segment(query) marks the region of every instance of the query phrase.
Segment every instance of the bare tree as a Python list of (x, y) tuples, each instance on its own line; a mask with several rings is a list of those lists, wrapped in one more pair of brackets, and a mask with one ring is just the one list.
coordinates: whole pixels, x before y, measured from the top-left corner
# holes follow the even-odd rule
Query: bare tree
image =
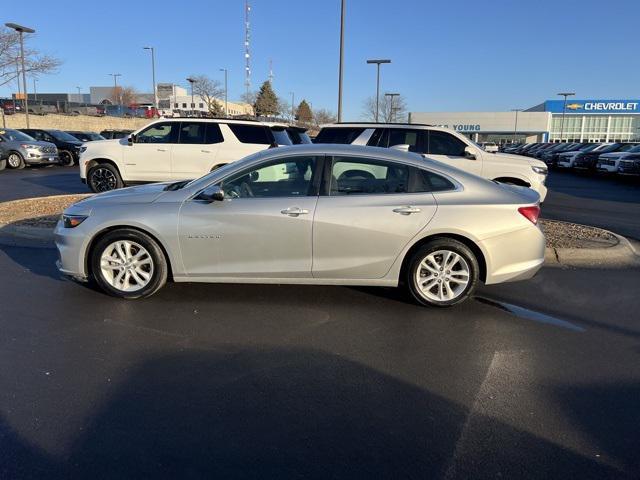
[[(404, 122), (407, 118), (407, 109), (406, 102), (403, 95), (393, 97), (387, 96), (380, 96), (378, 121), (386, 123), (395, 122)], [(376, 101), (375, 96), (367, 98), (364, 102), (362, 116), (368, 121), (376, 121)]]
[(132, 105), (137, 103), (137, 99), (138, 93), (134, 87), (128, 86), (117, 86), (112, 89), (111, 100), (113, 104), (117, 105), (121, 104), (127, 106)]
[(328, 124), (336, 122), (337, 118), (331, 111), (324, 109), (318, 109), (313, 112), (313, 121), (314, 125), (318, 127), (324, 124)]
[(194, 94), (200, 97), (207, 107), (208, 112), (212, 115), (217, 117), (224, 115), (223, 103), (222, 99), (224, 98), (224, 90), (221, 85), (221, 82), (216, 79), (213, 79), (204, 75), (196, 75), (189, 77), (194, 79), (193, 88)]
[(250, 91), (242, 94), (240, 98), (241, 98), (241, 101), (252, 106), (255, 105), (257, 94), (258, 93)]
[[(18, 33), (5, 27), (0, 27), (0, 86), (7, 84), (17, 78), (16, 61), (20, 56), (20, 42)], [(42, 53), (35, 49), (25, 46), (25, 72), (28, 76), (35, 77), (42, 74), (54, 73), (62, 63), (62, 61), (54, 57)], [(25, 42), (32, 36), (25, 33)]]

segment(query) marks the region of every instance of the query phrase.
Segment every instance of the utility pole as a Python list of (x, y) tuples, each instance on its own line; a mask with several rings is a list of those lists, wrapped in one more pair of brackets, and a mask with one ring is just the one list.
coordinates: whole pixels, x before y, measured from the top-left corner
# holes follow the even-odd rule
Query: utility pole
[(115, 100), (119, 106), (121, 103), (121, 96), (118, 91), (117, 82), (117, 78), (123, 74), (117, 73), (109, 73), (108, 75), (112, 76), (114, 81), (114, 102)]
[(225, 117), (228, 117), (228, 69), (226, 68), (219, 68), (221, 69), (219, 70), (224, 72), (225, 98)]
[(519, 112), (523, 110), (521, 109), (512, 109), (513, 112), (515, 112), (514, 132), (514, 136), (513, 143), (515, 143), (516, 142), (517, 134), (518, 113)]
[(379, 120), (379, 103), (380, 73), (380, 64), (387, 64), (392, 62), (388, 59), (371, 59), (366, 61), (368, 65), (369, 64), (377, 64), (377, 70), (376, 93), (376, 103), (375, 122), (377, 123)]
[(564, 98), (563, 111), (561, 121), (560, 142), (561, 144), (563, 140), (563, 134), (565, 117), (566, 111), (567, 97), (576, 95), (572, 92), (562, 92), (557, 94), (557, 95), (565, 97)]
[(36, 85), (37, 79), (35, 78), (33, 78), (33, 82), (34, 98), (34, 102), (38, 103), (37, 102), (37, 92)]
[(248, 0), (245, 0), (245, 77), (246, 101), (249, 102), (249, 94), (251, 83), (250, 54), (250, 22), (249, 18), (251, 9), (251, 7)]
[(13, 23), (5, 23), (5, 26), (14, 30), (19, 33), (20, 43), (20, 54), (22, 70), (22, 74), (24, 97), (24, 101), (26, 125), (29, 129), (29, 118), (28, 99), (26, 77), (25, 65), (24, 48), (24, 33), (35, 33), (35, 30), (30, 28), (26, 27)]
[(295, 94), (294, 92), (290, 92), (291, 96), (291, 119), (292, 123), (295, 123)]
[(150, 50), (151, 54), (152, 66), (152, 81), (153, 85), (154, 103), (154, 107), (156, 111), (155, 114), (158, 114), (158, 99), (156, 87), (155, 70), (155, 51), (154, 47), (152, 47), (146, 46), (148, 47), (143, 47), (143, 49), (148, 50)]
[(339, 77), (338, 94), (338, 98), (337, 121), (340, 122), (342, 121), (342, 106), (343, 84), (343, 77), (344, 55), (344, 34), (345, 12), (345, 6), (346, 0), (341, 0), (341, 12), (340, 35), (339, 60)]
[(194, 83), (196, 83), (196, 79), (192, 78), (193, 77), (188, 77), (186, 80), (190, 83), (191, 87), (191, 112), (192, 116), (195, 116), (195, 111), (194, 92)]
[(390, 106), (389, 123), (392, 123), (394, 120), (394, 108), (393, 104), (394, 98), (401, 95), (398, 93), (385, 93), (385, 97), (389, 97), (390, 101)]

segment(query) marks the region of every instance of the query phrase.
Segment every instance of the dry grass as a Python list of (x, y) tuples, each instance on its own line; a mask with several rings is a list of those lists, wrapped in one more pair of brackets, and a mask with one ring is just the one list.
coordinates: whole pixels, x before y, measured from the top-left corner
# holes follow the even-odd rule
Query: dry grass
[(0, 203), (0, 225), (12, 224), (22, 226), (30, 226), (44, 228), (53, 228), (57, 222), (62, 211), (72, 204), (89, 195), (83, 194), (81, 195), (65, 195), (16, 200)]

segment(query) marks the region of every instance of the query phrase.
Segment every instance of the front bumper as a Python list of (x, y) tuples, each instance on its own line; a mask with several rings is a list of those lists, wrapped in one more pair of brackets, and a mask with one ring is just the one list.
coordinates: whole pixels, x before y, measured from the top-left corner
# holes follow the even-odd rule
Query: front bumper
[(29, 165), (54, 165), (59, 163), (59, 159), (58, 154), (52, 154), (37, 152), (25, 152), (23, 156), (25, 163)]
[(596, 168), (599, 172), (608, 173), (616, 173), (618, 169), (617, 165), (613, 165), (603, 164), (598, 163), (596, 167)]
[(54, 241), (58, 251), (58, 259), (56, 265), (61, 273), (79, 280), (87, 280), (87, 275), (85, 260), (85, 252), (87, 244), (87, 232), (83, 231), (82, 225), (75, 228), (64, 228), (60, 220), (56, 226), (54, 232)]

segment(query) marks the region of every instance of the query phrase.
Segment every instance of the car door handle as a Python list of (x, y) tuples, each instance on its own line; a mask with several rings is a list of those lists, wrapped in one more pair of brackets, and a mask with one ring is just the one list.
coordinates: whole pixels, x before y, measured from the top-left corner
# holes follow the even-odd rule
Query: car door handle
[(168, 149), (158, 148), (157, 151), (164, 152), (168, 151), (166, 150)]
[(403, 215), (409, 215), (415, 213), (420, 213), (421, 209), (416, 207), (407, 206), (393, 209), (393, 212), (396, 213)]
[(307, 214), (309, 213), (309, 210), (296, 207), (290, 207), (281, 211), (282, 214), (285, 215), (296, 217), (300, 215)]
[(202, 149), (201, 152), (204, 153), (211, 153), (211, 151), (209, 150)]

